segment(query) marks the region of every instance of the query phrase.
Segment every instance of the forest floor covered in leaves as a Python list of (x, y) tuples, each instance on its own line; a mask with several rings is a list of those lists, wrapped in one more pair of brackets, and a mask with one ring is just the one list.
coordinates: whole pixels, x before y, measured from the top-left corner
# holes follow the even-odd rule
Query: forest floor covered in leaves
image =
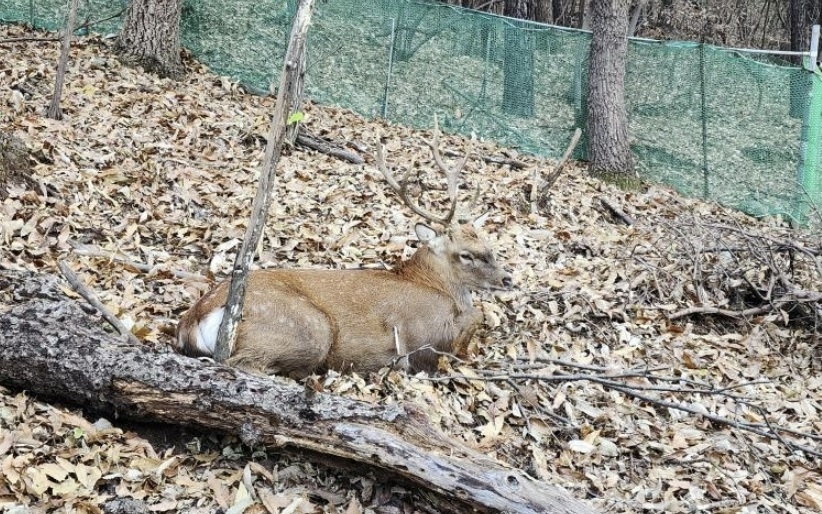
[[(549, 174), (555, 164), (477, 141), (475, 155), (513, 157), (528, 165), (522, 169), (470, 159), (459, 194), (465, 205), (479, 192), (471, 213), (486, 216), (484, 231), (517, 283), (516, 291), (476, 297), (486, 318), (471, 362), (443, 359), (441, 372), (428, 376), (388, 370), (368, 376), (327, 374), (315, 380), (325, 391), (377, 403), (413, 402), (447, 435), (539, 478), (562, 486), (597, 509), (609, 512), (819, 512), (822, 508), (822, 348), (819, 341), (822, 260), (819, 236), (790, 229), (778, 219), (758, 220), (651, 184), (627, 191), (588, 177), (581, 166), (571, 165), (552, 187), (546, 208), (535, 212), (528, 196), (535, 177)], [(23, 140), (35, 161), (33, 186), (11, 185), (0, 199), (0, 268), (57, 273), (57, 261), (65, 260), (144, 343), (167, 349), (177, 317), (229, 269), (249, 218), (273, 100), (243, 93), (241, 87), (189, 60), (187, 78), (178, 84), (122, 66), (109, 50), (110, 42), (88, 37), (73, 44), (63, 99), (64, 121), (48, 120), (42, 115), (53, 89), (59, 42), (0, 43), (0, 129)], [(52, 406), (19, 391), (0, 390), (0, 508), (30, 505), (32, 512), (101, 512), (101, 504), (116, 497), (140, 500), (153, 512), (296, 512), (337, 511), (414, 512), (414, 493), (375, 477), (346, 474), (242, 444), (234, 437), (88, 418), (74, 406)], [(341, 109), (305, 105), (305, 128), (364, 157), (366, 165), (353, 165), (314, 151), (295, 148), (280, 160), (273, 204), (258, 261), (260, 266), (335, 268), (390, 264), (412, 252), (415, 217), (386, 186), (371, 157), (379, 137), (385, 137), (389, 162), (399, 169), (415, 164), (420, 180), (430, 186), (429, 208), (444, 207), (443, 186), (425, 141), (431, 134), (363, 119)], [(0, 39), (50, 36), (13, 26), (1, 26)], [(443, 136), (443, 148), (463, 152), (466, 140)], [(606, 203), (634, 220), (629, 226)]]

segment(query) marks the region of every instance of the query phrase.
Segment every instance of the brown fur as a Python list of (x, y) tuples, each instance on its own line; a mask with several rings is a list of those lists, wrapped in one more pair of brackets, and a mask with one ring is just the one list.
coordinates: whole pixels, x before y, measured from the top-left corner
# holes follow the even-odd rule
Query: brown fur
[[(392, 271), (370, 270), (260, 270), (251, 273), (236, 345), (228, 363), (240, 367), (300, 377), (322, 369), (373, 371), (400, 359), (401, 355), (428, 345), (438, 351), (464, 353), (471, 337), (483, 318), (472, 304), (471, 290), (502, 289), (510, 286), (510, 276), (497, 264), (490, 250), (471, 227), (460, 226), (430, 240), (408, 260)], [(228, 281), (220, 284), (198, 301), (182, 318), (178, 326), (178, 350), (188, 354), (202, 354), (197, 347), (196, 337), (199, 321), (226, 302)], [(412, 353), (407, 362), (415, 369), (435, 370), (438, 356), (429, 350)]]

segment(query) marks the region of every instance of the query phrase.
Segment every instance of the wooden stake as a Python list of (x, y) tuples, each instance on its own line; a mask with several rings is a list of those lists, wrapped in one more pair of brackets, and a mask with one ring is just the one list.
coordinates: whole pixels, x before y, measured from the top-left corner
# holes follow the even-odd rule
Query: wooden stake
[(218, 362), (224, 362), (230, 356), (235, 345), (246, 289), (248, 272), (256, 249), (261, 239), (271, 201), (271, 190), (276, 167), (289, 129), (288, 118), (299, 108), (305, 69), (305, 46), (314, 0), (301, 0), (294, 19), (281, 77), (274, 114), (272, 118), (265, 155), (259, 179), (258, 189), (252, 205), (252, 214), (240, 251), (236, 257), (223, 318), (219, 330), (213, 358)]
[(52, 119), (61, 120), (63, 116), (60, 104), (71, 39), (73, 34), (78, 0), (69, 0), (68, 13), (64, 36), (62, 41), (60, 59), (59, 59), (54, 93), (50, 104), (47, 108), (45, 116)]

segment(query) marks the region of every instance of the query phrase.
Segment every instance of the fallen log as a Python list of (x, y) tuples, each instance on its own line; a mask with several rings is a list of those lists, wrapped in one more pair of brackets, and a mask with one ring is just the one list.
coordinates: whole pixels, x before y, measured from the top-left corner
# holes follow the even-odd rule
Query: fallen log
[(0, 298), (13, 305), (0, 310), (0, 384), (13, 389), (29, 391), (45, 399), (55, 399), (98, 412), (144, 421), (155, 421), (235, 434), (249, 445), (265, 444), (280, 451), (306, 456), (324, 464), (335, 463), (361, 471), (368, 468), (381, 478), (415, 486), (422, 496), (444, 512), (495, 512), (585, 514), (594, 512), (559, 487), (532, 478), (474, 450), (450, 440), (428, 423), (424, 415), (410, 405), (375, 405), (325, 393), (318, 393), (290, 380), (257, 376), (210, 362), (124, 342), (102, 329), (99, 319), (84, 312), (80, 304), (63, 296), (57, 277), (23, 275), (0, 270)]

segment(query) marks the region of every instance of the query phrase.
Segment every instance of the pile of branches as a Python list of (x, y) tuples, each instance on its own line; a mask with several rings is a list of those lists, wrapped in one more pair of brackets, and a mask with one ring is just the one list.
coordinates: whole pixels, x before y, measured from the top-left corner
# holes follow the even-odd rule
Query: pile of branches
[[(664, 305), (689, 305), (671, 313), (668, 317), (672, 321), (699, 315), (745, 322), (755, 321), (761, 316), (777, 316), (787, 326), (804, 329), (818, 338), (822, 316), (822, 251), (819, 235), (774, 227), (763, 228), (715, 222), (694, 215), (668, 224), (666, 235), (676, 235), (659, 241), (660, 245), (634, 252), (632, 257), (644, 265), (653, 278), (644, 283), (644, 293), (653, 297), (656, 303)], [(688, 281), (682, 281), (683, 276), (691, 277)]]

